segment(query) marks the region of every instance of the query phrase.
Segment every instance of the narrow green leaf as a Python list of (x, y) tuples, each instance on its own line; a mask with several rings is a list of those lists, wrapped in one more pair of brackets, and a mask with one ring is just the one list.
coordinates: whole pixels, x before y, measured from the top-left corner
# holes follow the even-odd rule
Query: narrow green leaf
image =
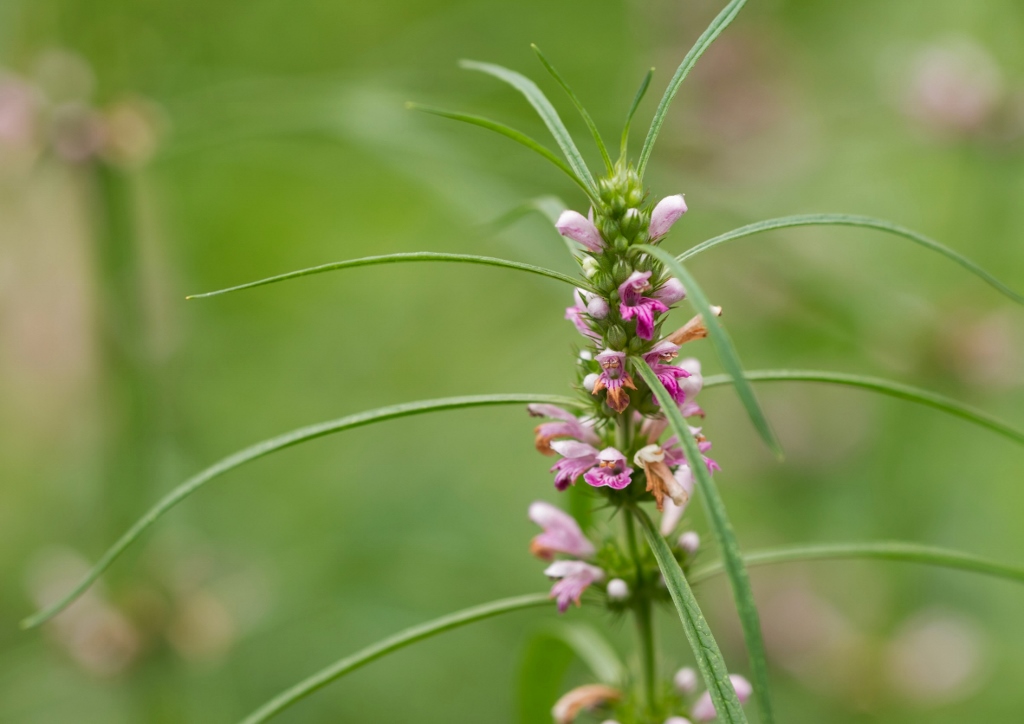
[(648, 245), (637, 245), (636, 248), (646, 252), (665, 264), (673, 276), (677, 277), (686, 290), (687, 296), (702, 317), (718, 356), (724, 368), (734, 380), (736, 391), (752, 422), (764, 441), (781, 461), (783, 452), (750, 384), (745, 379), (742, 363), (728, 334), (710, 308), (710, 302), (694, 278), (673, 256), (663, 249)]
[(722, 31), (731, 23), (747, 0), (732, 0), (712, 22), (687, 54), (673, 76), (656, 110), (639, 159), (638, 172), (642, 178), (656, 139), (664, 121), (671, 103), (682, 82), (701, 56)]
[[(634, 366), (654, 393), (683, 449), (701, 496), (708, 519), (725, 562), (748, 651), (752, 680), (762, 723), (772, 724), (774, 720), (769, 689), (766, 655), (757, 609), (749, 579), (734, 532), (725, 507), (689, 427), (671, 396), (648, 364), (641, 358), (634, 358)], [(651, 528), (656, 537), (661, 537)]]
[[(800, 561), (850, 559), (874, 559), (918, 563), (968, 571), (1024, 583), (1024, 567), (1013, 566), (965, 552), (906, 542), (887, 541), (881, 542), (824, 544), (790, 546), (750, 552), (742, 557), (747, 566), (758, 566)], [(725, 572), (723, 562), (715, 562), (690, 572), (690, 582), (695, 585)]]
[(910, 240), (926, 248), (941, 254), (982, 279), (988, 284), (1017, 303), (1024, 304), (1024, 296), (1012, 289), (972, 261), (957, 252), (922, 234), (887, 221), (863, 216), (839, 214), (810, 214), (783, 217), (761, 221), (728, 232), (698, 244), (684, 252), (677, 257), (680, 262), (685, 261), (700, 253), (725, 242), (735, 239), (777, 229), (805, 226), (848, 226), (868, 228), (896, 235)]
[(555, 80), (567, 94), (586, 124), (600, 152), (609, 174), (613, 172), (613, 165), (602, 137), (592, 118), (568, 84), (544, 55), (536, 44), (530, 44), (541, 62)]
[[(704, 617), (683, 572), (669, 547), (647, 514), (637, 506), (630, 511), (637, 517), (658, 563), (692, 649), (698, 666), (711, 697), (720, 721), (732, 724), (745, 723), (747, 719), (729, 678), (729, 673), (720, 650)], [(693, 438), (687, 431), (685, 437)]]
[[(983, 411), (929, 391), (880, 378), (842, 373), (811, 370), (755, 370), (745, 372), (746, 379), (752, 382), (785, 382), (789, 381), (816, 382), (852, 386), (877, 392), (937, 409), (998, 433), (1016, 442), (1024, 444), (1024, 431), (1013, 427)], [(708, 388), (732, 383), (732, 379), (726, 375), (716, 375), (705, 378), (703, 387)]]
[(343, 269), (374, 265), (413, 262), (448, 262), (486, 265), (519, 270), (558, 280), (579, 287), (588, 288), (586, 281), (581, 278), (574, 278), (559, 272), (525, 263), (484, 256), (449, 253), (425, 252), (413, 252), (367, 257), (330, 263), (277, 275), (263, 279), (211, 292), (189, 295), (186, 299), (205, 298), (307, 276)]
[(549, 594), (539, 593), (500, 600), (463, 610), (405, 630), (338, 661), (307, 678), (275, 697), (244, 719), (242, 724), (255, 724), (266, 721), (308, 695), (349, 673), (381, 657), (412, 644), (465, 625), (506, 613), (550, 604)]
[(536, 152), (551, 162), (570, 177), (592, 200), (596, 200), (596, 192), (592, 178), (587, 181), (550, 150), (526, 134), (498, 122), (483, 117), (444, 110), (414, 103), (406, 103), (407, 108), (474, 125), (494, 131), (511, 139)]
[(628, 142), (631, 123), (637, 109), (648, 89), (653, 76), (654, 68), (652, 67), (644, 76), (627, 114), (621, 137), (620, 146), (620, 159), (624, 160), (627, 154)]
[[(530, 199), (503, 214), (488, 225), (491, 230), (495, 232), (509, 226), (531, 212), (538, 212), (551, 222), (553, 230), (561, 213), (568, 208), (564, 201), (553, 195), (545, 195)], [(581, 248), (576, 242), (558, 233), (558, 237), (574, 259), (578, 258)]]
[(487, 406), (546, 402), (563, 406), (580, 407), (581, 403), (573, 398), (551, 395), (527, 394), (500, 394), (456, 397), (407, 403), (380, 408), (297, 429), (255, 444), (225, 458), (190, 478), (167, 494), (147, 512), (109, 549), (72, 590), (60, 599), (22, 621), (22, 628), (30, 628), (40, 625), (67, 607), (91, 586), (94, 581), (137, 539), (168, 511), (210, 481), (244, 464), (272, 453), (304, 442), (338, 432), (392, 419), (438, 411)]
[(479, 71), (493, 76), (507, 83), (523, 94), (540, 116), (562, 150), (570, 166), (586, 185), (592, 198), (597, 196), (597, 188), (592, 175), (577, 147), (554, 107), (535, 83), (526, 77), (512, 70), (493, 64), (467, 60), (462, 60), (459, 66), (465, 69)]

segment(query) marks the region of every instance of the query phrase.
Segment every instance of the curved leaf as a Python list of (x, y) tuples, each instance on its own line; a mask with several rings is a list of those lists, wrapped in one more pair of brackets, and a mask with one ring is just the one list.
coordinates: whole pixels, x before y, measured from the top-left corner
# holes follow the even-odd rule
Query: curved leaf
[(564, 406), (579, 407), (581, 403), (573, 398), (550, 395), (526, 394), (504, 394), (455, 397), (394, 405), (300, 428), (253, 445), (225, 458), (190, 478), (167, 494), (147, 512), (109, 549), (72, 590), (60, 599), (22, 621), (22, 628), (35, 627), (48, 620), (76, 600), (127, 548), (168, 511), (210, 481), (244, 464), (272, 453), (304, 442), (338, 432), (392, 419), (438, 411), (486, 406), (545, 402)]
[[(790, 381), (817, 382), (852, 386), (877, 392), (937, 409), (991, 430), (1024, 445), (1024, 431), (1013, 427), (983, 411), (929, 391), (880, 378), (842, 373), (811, 370), (755, 370), (745, 372), (746, 379), (752, 382), (783, 382)], [(704, 388), (729, 384), (733, 381), (726, 375), (717, 375), (704, 378)]]
[(523, 94), (540, 116), (562, 150), (570, 166), (586, 185), (592, 198), (597, 196), (597, 190), (593, 177), (568, 131), (553, 106), (536, 84), (528, 78), (512, 70), (493, 64), (462, 59), (459, 64), (461, 68), (482, 72), (493, 76), (507, 83)]
[(673, 76), (656, 110), (641, 153), (638, 166), (638, 173), (642, 178), (656, 139), (665, 119), (670, 104), (683, 81), (700, 57), (717, 37), (732, 21), (747, 0), (732, 0), (716, 17), (687, 54)]
[(339, 661), (307, 678), (275, 697), (243, 720), (242, 724), (255, 724), (266, 721), (298, 701), (339, 678), (383, 656), (417, 642), (471, 623), (514, 611), (551, 604), (548, 594), (539, 593), (500, 600), (460, 611), (408, 629), (383, 640)]
[[(744, 555), (743, 560), (747, 566), (757, 566), (799, 561), (849, 559), (875, 559), (919, 563), (974, 572), (1024, 583), (1024, 567), (1012, 566), (968, 553), (936, 547), (904, 542), (887, 541), (885, 542), (848, 543), (791, 546), (751, 552)], [(689, 577), (690, 582), (695, 585), (724, 572), (724, 566), (720, 561), (692, 571)]]
[(689, 272), (673, 256), (663, 249), (649, 245), (636, 245), (635, 248), (647, 253), (664, 263), (669, 270), (683, 285), (686, 290), (687, 297), (701, 315), (721, 363), (734, 381), (736, 391), (753, 424), (764, 441), (781, 461), (783, 452), (750, 384), (745, 379), (742, 365), (731, 339), (718, 320), (717, 316), (710, 308), (710, 303), (703, 291)]
[(186, 299), (205, 298), (307, 276), (343, 269), (375, 265), (414, 262), (447, 262), (479, 264), (519, 270), (558, 280), (577, 287), (589, 288), (584, 279), (577, 279), (559, 272), (525, 263), (484, 256), (449, 253), (427, 252), (411, 252), (367, 257), (324, 264), (309, 268), (298, 270), (211, 292), (189, 295)]
[(513, 128), (484, 117), (445, 110), (414, 103), (407, 103), (406, 107), (412, 110), (417, 110), (434, 115), (471, 124), (494, 131), (511, 139), (536, 152), (551, 162), (565, 173), (593, 199), (595, 193), (592, 187), (593, 181), (589, 187), (573, 169), (546, 147), (531, 137)]
[(567, 94), (586, 124), (598, 148), (609, 174), (613, 171), (613, 165), (602, 137), (592, 118), (568, 84), (549, 61), (536, 44), (530, 44), (541, 62), (555, 80)]
[(774, 721), (769, 690), (766, 657), (759, 617), (749, 579), (741, 555), (739, 546), (724, 504), (692, 434), (676, 403), (648, 364), (642, 358), (634, 358), (634, 365), (655, 395), (668, 420), (670, 427), (680, 442), (702, 498), (707, 516), (725, 561), (749, 657), (752, 681), (762, 722), (770, 724)]
[[(631, 511), (639, 521), (665, 579), (666, 584), (678, 613), (688, 640), (720, 721), (745, 724), (747, 720), (730, 680), (724, 659), (677, 560), (647, 514), (637, 506)], [(692, 434), (684, 436), (692, 439)]]
[(620, 145), (620, 159), (626, 159), (629, 135), (632, 120), (639, 105), (646, 93), (653, 77), (654, 68), (652, 67), (645, 75), (628, 111), (621, 136)]
[(994, 288), (1017, 303), (1024, 304), (1024, 296), (1016, 292), (995, 277), (967, 258), (934, 240), (917, 232), (887, 221), (863, 216), (839, 214), (810, 214), (783, 217), (757, 222), (725, 233), (696, 245), (678, 256), (679, 261), (684, 261), (719, 244), (735, 239), (777, 229), (805, 226), (826, 225), (851, 226), (873, 229), (903, 237), (946, 257), (977, 276)]

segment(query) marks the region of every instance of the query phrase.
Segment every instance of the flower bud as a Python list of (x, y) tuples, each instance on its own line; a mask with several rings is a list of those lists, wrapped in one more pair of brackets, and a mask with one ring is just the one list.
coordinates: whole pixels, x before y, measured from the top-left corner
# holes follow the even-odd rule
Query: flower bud
[(686, 291), (681, 282), (677, 279), (673, 277), (668, 279), (659, 289), (654, 292), (652, 296), (668, 306), (680, 301), (686, 296)]
[(665, 720), (665, 724), (692, 724), (690, 720), (680, 716), (674, 716)]
[(629, 597), (630, 593), (627, 583), (623, 580), (619, 578), (615, 578), (608, 582), (606, 590), (609, 599), (617, 602), (626, 600)]
[[(714, 720), (716, 716), (716, 712), (709, 693), (705, 692), (691, 710), (691, 715), (696, 722), (706, 722)], [(752, 694), (752, 687), (748, 681), (740, 675), (732, 674), (729, 677), (731, 683), (741, 704), (745, 703)]]
[(620, 229), (623, 236), (628, 239), (633, 239), (641, 227), (642, 219), (641, 212), (636, 208), (628, 208), (625, 213), (620, 224)]
[(579, 243), (589, 250), (596, 253), (602, 251), (604, 247), (604, 242), (597, 228), (592, 221), (575, 211), (567, 210), (562, 212), (555, 225), (560, 234)]
[(593, 257), (587, 256), (582, 260), (582, 267), (584, 274), (588, 279), (592, 279), (599, 271), (599, 266), (596, 260)]
[(595, 295), (591, 297), (586, 306), (588, 312), (593, 319), (602, 319), (608, 316), (609, 310), (608, 302), (600, 296)]
[(691, 556), (695, 554), (699, 548), (700, 544), (700, 537), (695, 531), (688, 531), (679, 536), (678, 543), (679, 547), (685, 552)]
[(627, 340), (625, 332), (620, 325), (613, 325), (607, 330), (605, 339), (610, 348), (620, 348), (625, 345)]
[(593, 393), (594, 388), (600, 375), (596, 373), (592, 373), (585, 376), (582, 382), (584, 388), (589, 392)]
[(688, 210), (683, 195), (678, 194), (661, 199), (652, 212), (649, 232), (652, 239), (657, 239), (665, 235), (676, 221)]
[(698, 685), (698, 673), (691, 667), (683, 667), (675, 675), (673, 679), (674, 686), (679, 693), (683, 695), (689, 695), (694, 693)]

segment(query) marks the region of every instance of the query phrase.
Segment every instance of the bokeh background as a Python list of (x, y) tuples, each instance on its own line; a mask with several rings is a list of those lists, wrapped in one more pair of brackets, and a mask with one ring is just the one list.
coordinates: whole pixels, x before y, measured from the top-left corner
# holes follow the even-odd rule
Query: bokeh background
[[(524, 411), (507, 407), (400, 420), (305, 444), (233, 472), (183, 504), (113, 568), (93, 595), (42, 631), (19, 632), (17, 620), (70, 583), (158, 494), (231, 451), (291, 428), (390, 403), (459, 394), (566, 390), (576, 333), (561, 317), (568, 296), (561, 284), (495, 269), (425, 264), (349, 271), (187, 304), (183, 296), (305, 266), (375, 253), (428, 250), (491, 254), (572, 270), (561, 242), (539, 215), (497, 232), (486, 224), (536, 195), (555, 194), (581, 209), (582, 195), (540, 159), (496, 135), (403, 110), (406, 99), (491, 115), (543, 139), (544, 129), (520, 97), (495, 81), (454, 67), (462, 56), (497, 62), (538, 77), (594, 162), (583, 127), (528, 49), (536, 41), (574, 86), (608, 137), (615, 137), (640, 76), (653, 64), (656, 79), (635, 124), (637, 145), (665, 82), (721, 2), (381, 0), (372, 4), (315, 0), (2, 0), (0, 24), (0, 722), (225, 722), (238, 718), (311, 671), (403, 627), (492, 598), (545, 589), (541, 565), (527, 555), (529, 501), (556, 498)], [(758, 218), (824, 210), (886, 216), (966, 253), (1018, 289), (1024, 287), (1024, 8), (1017, 0), (864, 0), (854, 3), (753, 1), (700, 63), (675, 101), (648, 177), (655, 195), (685, 192), (691, 209), (664, 244), (676, 250)], [(727, 388), (705, 392), (706, 428), (724, 470), (718, 478), (743, 546), (896, 538), (955, 547), (1009, 561), (1024, 561), (1024, 453), (1008, 441), (932, 411), (850, 390), (785, 384), (759, 390), (789, 455), (780, 466), (765, 452)], [(715, 249), (690, 265), (725, 316), (748, 368), (805, 367), (877, 374), (941, 391), (1024, 425), (1024, 313), (954, 265), (903, 240), (854, 229), (819, 228), (772, 233)], [(837, 562), (753, 572), (784, 722), (1019, 722), (1024, 714), (1024, 591), (1006, 582), (897, 564)], [(525, 641), (557, 617), (536, 609), (468, 627), (377, 662), (288, 711), (281, 722), (518, 722), (515, 688)], [(742, 646), (726, 585), (716, 580), (698, 591), (732, 663), (744, 670)], [(677, 621), (662, 612), (665, 672), (690, 661)], [(566, 614), (604, 629), (628, 652), (631, 629), (590, 610)], [(712, 349), (701, 341), (692, 348), (715, 371)], [(706, 530), (699, 506), (689, 514), (696, 530)]]

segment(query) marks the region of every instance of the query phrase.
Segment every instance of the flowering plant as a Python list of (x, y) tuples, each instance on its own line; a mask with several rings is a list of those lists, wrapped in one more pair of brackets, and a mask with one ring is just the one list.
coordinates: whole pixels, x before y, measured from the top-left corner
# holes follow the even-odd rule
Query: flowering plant
[[(631, 120), (652, 79), (647, 73), (628, 112), (615, 161), (582, 103), (538, 49), (538, 57), (583, 116), (605, 164), (602, 176), (595, 178), (551, 103), (531, 80), (511, 70), (485, 63), (463, 62), (463, 66), (498, 78), (525, 95), (551, 132), (565, 159), (522, 133), (490, 119), (421, 106), (419, 110), (493, 130), (540, 154), (572, 179), (584, 193), (589, 210), (563, 210), (552, 220), (581, 269), (577, 277), (524, 263), (480, 256), (432, 252), (366, 257), (288, 273), (196, 297), (211, 296), (333, 270), (384, 263), (453, 262), (495, 266), (540, 275), (574, 287), (565, 315), (585, 341), (576, 362), (575, 396), (507, 394), (447, 398), (390, 406), (302, 428), (239, 451), (192, 477), (162, 499), (115, 543), (71, 593), (25, 621), (28, 626), (40, 625), (72, 603), (159, 517), (211, 480), (244, 463), (310, 439), (403, 416), (488, 405), (523, 405), (541, 421), (534, 430), (537, 451), (556, 458), (551, 470), (555, 490), (583, 499), (588, 512), (598, 500), (610, 518), (596, 525), (588, 514), (580, 519), (545, 501), (533, 502), (527, 515), (540, 529), (529, 550), (548, 564), (543, 573), (554, 581), (549, 594), (532, 594), (474, 607), (406, 631), (333, 664), (269, 701), (245, 721), (262, 721), (345, 674), (396, 649), (459, 626), (510, 611), (554, 604), (561, 613), (585, 603), (636, 619), (639, 671), (632, 672), (619, 662), (596, 667), (597, 682), (571, 690), (551, 704), (554, 721), (566, 724), (588, 709), (625, 724), (709, 721), (746, 722), (745, 704), (752, 696), (762, 723), (775, 721), (760, 623), (746, 569), (748, 565), (798, 559), (862, 556), (927, 562), (1024, 580), (1024, 571), (959, 553), (904, 543), (805, 546), (742, 554), (713, 476), (720, 468), (699, 423), (706, 413), (696, 400), (703, 388), (731, 384), (763, 440), (781, 458), (780, 447), (754, 393), (752, 382), (794, 380), (851, 385), (930, 405), (1024, 443), (1024, 434), (978, 411), (942, 397), (886, 380), (816, 371), (745, 371), (710, 299), (683, 264), (693, 256), (725, 242), (772, 229), (809, 225), (861, 226), (895, 234), (948, 257), (1020, 304), (1023, 298), (961, 255), (920, 234), (884, 221), (856, 216), (821, 214), (772, 219), (728, 232), (673, 256), (662, 246), (688, 209), (683, 194), (674, 193), (655, 201), (644, 185), (644, 174), (674, 94), (702, 54), (742, 8), (744, 0), (731, 0), (691, 49), (670, 81), (635, 162), (627, 154)], [(747, 678), (729, 670), (692, 590), (692, 584), (723, 571), (729, 577), (748, 653)], [(674, 606), (692, 649), (694, 667), (683, 666), (670, 678), (662, 673), (652, 612), (656, 606)], [(701, 541), (693, 531), (680, 532), (683, 514), (694, 496), (703, 504), (722, 562), (695, 568)], [(699, 360), (681, 355), (685, 343), (709, 337), (726, 374), (704, 378)], [(686, 299), (697, 315), (676, 330), (665, 330), (666, 312)], [(661, 519), (651, 519), (652, 503)]]

